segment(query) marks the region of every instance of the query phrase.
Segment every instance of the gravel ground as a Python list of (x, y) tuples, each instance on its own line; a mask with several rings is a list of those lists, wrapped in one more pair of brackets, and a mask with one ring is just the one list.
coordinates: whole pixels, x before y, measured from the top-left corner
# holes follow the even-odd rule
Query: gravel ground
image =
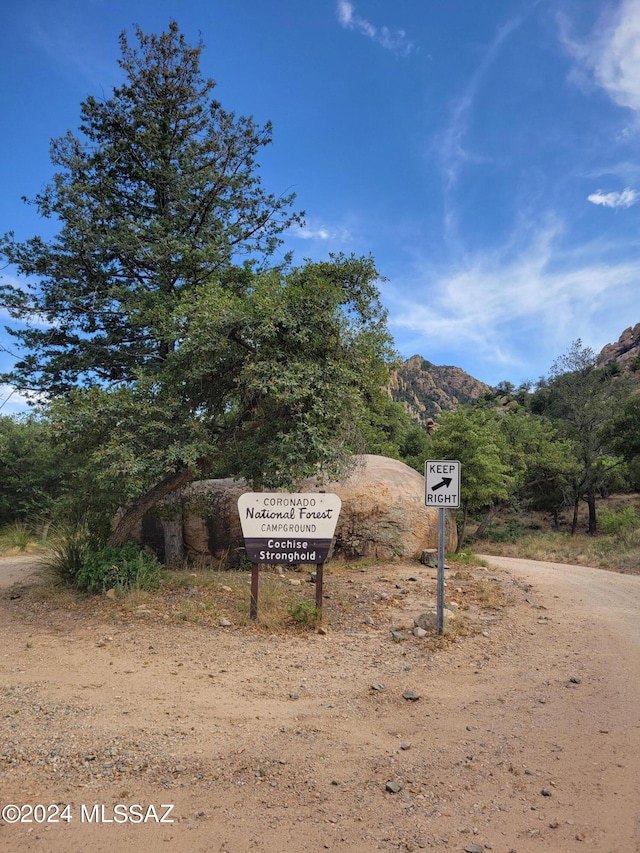
[[(79, 606), (50, 601), (25, 562), (20, 567), (27, 580), (0, 590), (0, 801), (21, 807), (19, 823), (0, 820), (0, 851), (42, 851), (47, 853), (153, 851), (243, 853), (250, 851), (450, 851), (631, 853), (640, 850), (640, 788), (637, 771), (640, 754), (640, 578), (586, 569), (489, 557), (490, 568), (447, 574), (447, 599), (460, 605), (455, 639), (417, 638), (410, 633), (414, 618), (434, 596), (434, 570), (400, 562), (356, 572), (326, 570), (327, 633), (270, 633), (252, 626), (227, 628), (176, 621), (162, 607), (125, 611), (102, 599)], [(0, 578), (14, 580), (7, 562), (0, 559)], [(46, 807), (30, 813), (27, 804)]]

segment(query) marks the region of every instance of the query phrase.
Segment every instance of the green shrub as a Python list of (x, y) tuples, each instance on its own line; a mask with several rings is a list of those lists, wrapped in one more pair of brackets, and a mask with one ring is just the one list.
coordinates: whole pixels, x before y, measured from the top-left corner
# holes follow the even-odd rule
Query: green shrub
[(614, 537), (624, 544), (630, 542), (633, 538), (634, 532), (640, 528), (640, 517), (633, 507), (629, 506), (621, 510), (615, 511), (603, 509), (600, 515), (599, 523), (601, 532)]
[(75, 581), (79, 588), (90, 593), (103, 592), (110, 589), (121, 591), (133, 588), (144, 589), (158, 588), (159, 584), (159, 565), (155, 557), (140, 549), (133, 542), (120, 547), (105, 547), (97, 551), (90, 551), (85, 556)]
[(0, 532), (0, 552), (11, 551), (18, 551), (25, 552), (34, 543), (35, 537), (34, 533), (28, 525), (23, 522), (17, 521), (3, 528)]
[(322, 621), (322, 611), (311, 602), (307, 600), (300, 600), (291, 604), (288, 610), (288, 614), (290, 618), (297, 626), (301, 627), (314, 628), (320, 625)]
[(485, 533), (485, 537), (489, 542), (500, 543), (515, 543), (522, 533), (522, 527), (520, 522), (515, 519), (509, 519), (505, 524), (503, 528), (499, 529), (492, 524), (487, 529)]
[(95, 545), (95, 541), (86, 523), (81, 522), (73, 524), (61, 524), (51, 530), (47, 540), (48, 550), (41, 560), (42, 566), (53, 575), (58, 582), (70, 586), (75, 585), (85, 559), (90, 551)]

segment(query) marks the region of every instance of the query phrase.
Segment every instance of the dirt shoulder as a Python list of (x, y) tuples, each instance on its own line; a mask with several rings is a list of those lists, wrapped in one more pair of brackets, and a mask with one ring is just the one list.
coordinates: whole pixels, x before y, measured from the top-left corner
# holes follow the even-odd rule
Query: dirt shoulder
[(172, 620), (165, 610), (53, 607), (34, 581), (0, 590), (0, 799), (6, 803), (52, 805), (49, 815), (69, 804), (70, 822), (0, 824), (0, 851), (158, 851), (283, 851), (408, 851), (426, 849), (461, 851), (595, 851), (599, 853), (640, 850), (640, 794), (637, 770), (640, 755), (639, 578), (587, 570), (584, 578), (566, 579), (563, 567), (510, 566), (503, 558), (489, 558), (491, 568), (447, 573), (447, 601), (457, 600), (464, 626), (453, 643), (414, 637), (408, 629), (435, 594), (434, 571), (412, 563), (372, 567), (360, 572), (326, 569), (328, 633), (273, 634), (250, 626), (223, 628)]

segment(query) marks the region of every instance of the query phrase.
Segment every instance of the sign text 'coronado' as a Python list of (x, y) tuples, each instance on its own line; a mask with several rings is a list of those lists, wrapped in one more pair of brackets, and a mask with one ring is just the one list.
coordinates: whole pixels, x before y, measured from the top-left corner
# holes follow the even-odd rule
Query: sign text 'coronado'
[(341, 500), (337, 495), (324, 493), (302, 493), (294, 494), (272, 493), (246, 493), (238, 498), (238, 508), (248, 557), (251, 562), (272, 564), (289, 563), (323, 563), (327, 558), (341, 508)]

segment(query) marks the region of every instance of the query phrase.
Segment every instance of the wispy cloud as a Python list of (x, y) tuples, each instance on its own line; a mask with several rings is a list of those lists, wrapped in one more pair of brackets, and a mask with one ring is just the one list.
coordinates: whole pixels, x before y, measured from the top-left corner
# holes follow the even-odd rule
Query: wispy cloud
[(449, 239), (456, 239), (457, 221), (456, 212), (452, 200), (452, 195), (458, 183), (461, 172), (466, 165), (486, 162), (486, 158), (471, 151), (466, 141), (474, 116), (474, 108), (478, 93), (488, 72), (498, 57), (503, 46), (514, 31), (518, 29), (535, 6), (537, 1), (526, 14), (521, 13), (510, 18), (497, 29), (492, 40), (488, 45), (475, 71), (468, 80), (463, 91), (450, 105), (450, 113), (448, 122), (442, 131), (435, 137), (432, 150), (439, 162), (444, 184), (444, 223), (445, 233)]
[(562, 37), (565, 47), (578, 63), (578, 70), (585, 72), (604, 90), (615, 103), (636, 112), (640, 111), (640, 3), (636, 0), (622, 0), (617, 7), (607, 6), (588, 39), (580, 39), (573, 36), (565, 19), (561, 23)]
[(612, 192), (604, 193), (600, 190), (588, 195), (587, 200), (593, 204), (611, 208), (629, 208), (640, 199), (640, 193), (630, 188), (626, 188), (621, 192)]
[(337, 17), (340, 24), (345, 28), (354, 30), (377, 43), (386, 49), (408, 56), (414, 50), (414, 44), (409, 40), (405, 31), (400, 29), (392, 29), (386, 26), (376, 26), (365, 19), (356, 14), (354, 5), (348, 0), (338, 0), (337, 7)]
[(408, 280), (394, 283), (384, 289), (390, 309), (391, 326), (413, 340), (416, 350), (433, 359), (438, 351), (466, 349), (476, 362), (528, 369), (530, 350), (534, 348), (555, 358), (573, 338), (582, 337), (596, 347), (604, 345), (609, 330), (616, 334), (629, 325), (628, 318), (637, 306), (637, 281), (640, 276), (640, 259), (616, 260), (617, 252), (614, 247), (590, 246), (569, 250), (562, 247), (563, 226), (558, 220), (551, 220), (541, 229), (528, 235), (514, 235), (510, 244), (492, 252), (483, 252), (469, 257), (455, 268), (434, 269), (425, 264)]
[(299, 239), (307, 240), (334, 241), (342, 243), (350, 242), (352, 236), (349, 230), (342, 226), (331, 226), (321, 223), (310, 222), (300, 227), (292, 227), (289, 231), (290, 235)]

